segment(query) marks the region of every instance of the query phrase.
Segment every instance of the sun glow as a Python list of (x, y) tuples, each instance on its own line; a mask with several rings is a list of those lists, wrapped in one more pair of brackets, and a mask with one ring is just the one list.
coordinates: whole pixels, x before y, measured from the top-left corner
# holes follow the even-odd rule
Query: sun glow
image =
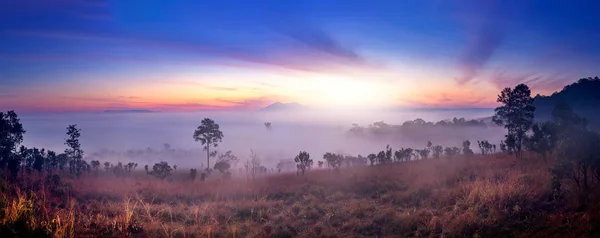
[(320, 79), (318, 85), (317, 83), (320, 98), (319, 99), (322, 105), (339, 108), (351, 108), (364, 107), (379, 106), (385, 104), (388, 100), (385, 88), (381, 85), (374, 82), (370, 82), (362, 80), (345, 79), (337, 78)]

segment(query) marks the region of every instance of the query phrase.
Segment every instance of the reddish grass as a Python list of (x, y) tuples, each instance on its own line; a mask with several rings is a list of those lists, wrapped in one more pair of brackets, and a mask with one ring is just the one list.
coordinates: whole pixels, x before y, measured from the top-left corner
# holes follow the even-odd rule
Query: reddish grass
[(485, 157), (433, 159), (400, 164), (346, 168), (339, 171), (311, 171), (302, 178), (290, 173), (257, 178), (254, 182), (241, 178), (225, 181), (191, 182), (176, 178), (171, 182), (158, 180), (139, 173), (127, 178), (116, 178), (107, 174), (98, 176), (91, 175), (75, 179), (63, 175), (61, 186), (37, 182), (41, 177), (27, 176), (21, 180), (18, 193), (14, 184), (4, 184), (0, 200), (2, 233), (23, 223), (25, 230), (60, 237), (102, 236), (107, 237), (137, 236), (142, 237), (412, 237), (593, 237), (599, 235), (600, 215), (600, 193), (594, 190), (585, 203), (570, 196), (575, 190), (569, 185), (566, 198), (551, 200), (550, 177), (547, 164), (536, 157), (519, 161), (511, 157), (493, 155)]

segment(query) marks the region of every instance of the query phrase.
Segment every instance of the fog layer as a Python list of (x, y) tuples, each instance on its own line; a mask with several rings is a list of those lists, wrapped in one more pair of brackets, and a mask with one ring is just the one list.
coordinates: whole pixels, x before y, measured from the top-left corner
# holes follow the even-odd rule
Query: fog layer
[[(209, 117), (219, 124), (225, 136), (222, 143), (216, 148), (220, 152), (231, 150), (243, 161), (247, 158), (251, 150), (257, 151), (266, 167), (273, 167), (276, 162), (282, 159), (292, 159), (299, 151), (304, 150), (311, 154), (311, 158), (320, 160), (325, 152), (366, 155), (380, 151), (388, 144), (395, 148), (406, 147), (423, 148), (427, 141), (446, 146), (460, 146), (463, 140), (488, 140), (493, 143), (498, 143), (504, 132), (502, 128), (494, 127), (482, 127), (435, 131), (424, 134), (408, 134), (385, 138), (366, 138), (347, 135), (353, 123), (365, 126), (377, 121), (384, 121), (389, 124), (401, 124), (405, 121), (421, 118), (427, 121), (436, 121), (458, 117), (470, 119), (491, 116), (492, 110), (454, 110), (450, 111), (411, 111), (382, 113), (362, 112), (355, 113), (339, 112), (293, 112), (245, 112), (135, 113), (111, 114), (96, 113), (90, 114), (63, 114), (21, 115), (21, 121), (27, 131), (23, 144), (29, 147), (40, 147), (63, 152), (66, 127), (70, 124), (77, 124), (81, 131), (81, 140), (82, 147), (89, 159), (113, 162), (121, 161), (148, 164), (164, 160), (182, 167), (199, 167), (206, 161), (206, 153), (201, 150), (202, 146), (193, 140), (192, 135), (203, 118)], [(130, 156), (124, 156), (128, 150), (130, 155), (137, 150), (138, 156), (134, 159)], [(272, 122), (272, 130), (266, 130), (264, 122)], [(169, 144), (170, 149), (165, 149), (165, 144)]]

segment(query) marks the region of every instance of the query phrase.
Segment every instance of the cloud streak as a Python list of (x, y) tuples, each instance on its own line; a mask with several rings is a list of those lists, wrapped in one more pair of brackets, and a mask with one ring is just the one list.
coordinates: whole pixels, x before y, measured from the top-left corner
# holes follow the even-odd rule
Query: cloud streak
[(506, 35), (507, 27), (505, 22), (508, 12), (506, 8), (502, 8), (499, 1), (495, 0), (487, 2), (488, 4), (477, 10), (479, 14), (472, 18), (471, 26), (469, 32), (470, 39), (467, 46), (462, 53), (458, 60), (458, 68), (461, 74), (455, 79), (458, 84), (462, 85), (470, 82), (478, 76), (480, 71), (493, 56), (495, 52), (501, 45)]

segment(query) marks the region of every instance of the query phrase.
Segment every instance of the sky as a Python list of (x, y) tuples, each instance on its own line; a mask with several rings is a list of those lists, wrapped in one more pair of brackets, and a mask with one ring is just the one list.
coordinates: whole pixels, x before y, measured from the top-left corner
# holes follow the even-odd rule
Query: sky
[(193, 0), (165, 1), (144, 0), (112, 1), (90, 0), (0, 0), (0, 109), (30, 112), (100, 111), (107, 110), (142, 109), (166, 111), (229, 110), (255, 110), (275, 102), (295, 102), (313, 107), (330, 108), (377, 108), (402, 107), (457, 108), (495, 107), (498, 91), (524, 82), (531, 87), (533, 94), (549, 94), (580, 78), (600, 75), (600, 14), (600, 1), (495, 1), (411, 0), (397, 1), (369, 0), (239, 1), (225, 0), (213, 1)]

